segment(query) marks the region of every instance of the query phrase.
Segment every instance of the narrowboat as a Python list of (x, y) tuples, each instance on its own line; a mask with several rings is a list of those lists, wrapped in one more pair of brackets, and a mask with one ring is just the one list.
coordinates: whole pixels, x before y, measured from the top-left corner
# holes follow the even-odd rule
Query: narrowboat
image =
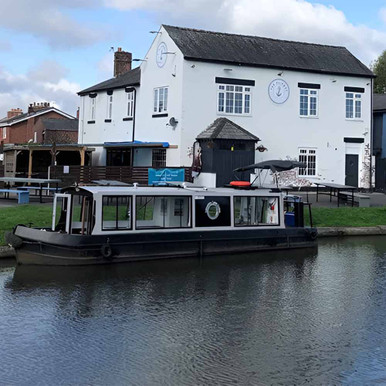
[(54, 197), (53, 205), (52, 228), (33, 228), (18, 224), (6, 240), (15, 248), (17, 264), (36, 265), (81, 265), (115, 263), (177, 257), (205, 256), (210, 255), (311, 247), (316, 245), (317, 231), (313, 227), (310, 207), (311, 227), (304, 227), (304, 203), (291, 200), (279, 189), (264, 189), (239, 186), (219, 188), (196, 187), (185, 183), (177, 186), (142, 187), (137, 184), (130, 186), (77, 186), (64, 189)]

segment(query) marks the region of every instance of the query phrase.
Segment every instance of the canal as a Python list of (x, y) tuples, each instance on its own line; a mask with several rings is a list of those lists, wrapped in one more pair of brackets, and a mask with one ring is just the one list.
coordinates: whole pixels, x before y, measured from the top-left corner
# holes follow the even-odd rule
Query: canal
[(0, 268), (0, 383), (8, 385), (68, 385), (81, 384), (104, 385), (179, 385), (342, 384), (386, 384), (386, 237), (368, 238), (320, 239), (318, 250), (296, 251), (203, 259), (175, 260), (96, 267), (61, 268), (41, 267), (14, 267), (12, 263), (2, 262)]

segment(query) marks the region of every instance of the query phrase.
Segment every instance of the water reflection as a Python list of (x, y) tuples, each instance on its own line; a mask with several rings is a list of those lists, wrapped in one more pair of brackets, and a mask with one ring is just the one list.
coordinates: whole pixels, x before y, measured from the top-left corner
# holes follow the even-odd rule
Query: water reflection
[(0, 330), (5, 351), (3, 380), (14, 384), (27, 379), (32, 383), (52, 383), (59, 379), (65, 384), (89, 383), (94, 384), (228, 384), (232, 383), (249, 384), (304, 383), (325, 384), (381, 381), (385, 376), (386, 330), (383, 322), (386, 315), (385, 292), (386, 282), (385, 241), (379, 237), (375, 238), (321, 241), (319, 250), (303, 250), (265, 254), (162, 261), (94, 267), (19, 267), (0, 273), (2, 288), (0, 292)]

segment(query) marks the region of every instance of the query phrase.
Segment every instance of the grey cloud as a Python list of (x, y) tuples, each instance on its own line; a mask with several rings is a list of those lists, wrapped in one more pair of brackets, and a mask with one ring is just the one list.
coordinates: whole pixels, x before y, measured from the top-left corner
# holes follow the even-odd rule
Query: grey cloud
[[(50, 79), (44, 77), (44, 71), (42, 72), (45, 68), (52, 68), (55, 64), (54, 62), (43, 62), (42, 64), (29, 72), (28, 76), (18, 75), (14, 75), (7, 72), (0, 68), (0, 118), (6, 116), (7, 111), (12, 108), (22, 108), (25, 112), (30, 102), (50, 102), (54, 101), (59, 108), (73, 116), (79, 103), (79, 98), (73, 89), (79, 90), (80, 86), (69, 87), (66, 83), (62, 85), (59, 83), (65, 79), (60, 77), (68, 71), (57, 64), (59, 69), (56, 73), (57, 77), (55, 80), (53, 72)], [(54, 85), (57, 87), (49, 87)]]
[(55, 82), (59, 79), (65, 78), (69, 71), (65, 67), (61, 65), (57, 62), (53, 60), (46, 60), (35, 67), (29, 71), (27, 75), (29, 79), (33, 81), (48, 82)]
[(100, 5), (100, 1), (82, 0), (60, 0), (56, 1), (38, 0), (1, 0), (0, 5), (0, 14), (7, 16), (0, 19), (0, 27), (16, 31), (29, 33), (38, 38), (43, 38), (51, 47), (66, 48), (77, 46), (82, 46), (94, 43), (104, 38), (104, 35), (100, 28), (92, 28), (79, 23), (67, 15), (65, 11), (74, 8), (94, 8)]

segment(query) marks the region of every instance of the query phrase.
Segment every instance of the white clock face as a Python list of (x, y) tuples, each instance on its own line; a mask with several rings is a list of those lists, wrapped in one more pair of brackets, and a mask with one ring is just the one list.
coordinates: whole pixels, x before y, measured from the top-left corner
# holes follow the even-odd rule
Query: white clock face
[(166, 43), (162, 42), (158, 45), (156, 56), (156, 62), (159, 67), (163, 67), (165, 65), (167, 58), (167, 53), (166, 55), (167, 49)]
[(274, 103), (280, 104), (284, 103), (288, 99), (290, 90), (288, 85), (284, 80), (280, 79), (275, 79), (270, 83), (268, 91), (271, 99)]

